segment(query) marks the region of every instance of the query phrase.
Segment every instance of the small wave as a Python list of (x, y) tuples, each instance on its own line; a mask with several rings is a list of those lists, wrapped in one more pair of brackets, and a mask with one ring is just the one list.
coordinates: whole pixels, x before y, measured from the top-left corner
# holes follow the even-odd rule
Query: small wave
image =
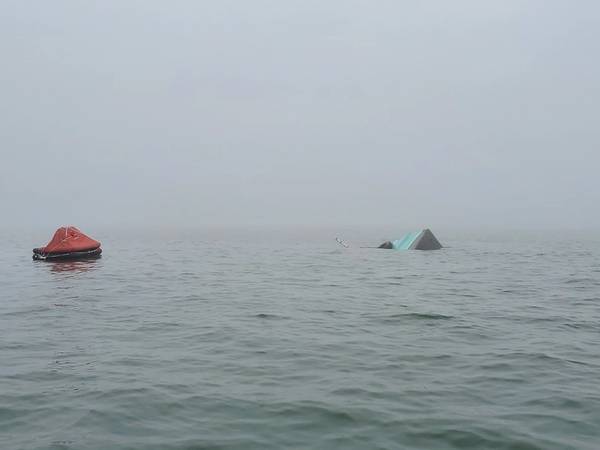
[(153, 331), (157, 331), (163, 330), (169, 328), (176, 328), (181, 326), (181, 324), (176, 322), (154, 322), (150, 323), (146, 323), (136, 328), (136, 332)]
[(455, 318), (450, 315), (439, 314), (435, 313), (414, 313), (399, 313), (393, 314), (386, 316), (379, 316), (378, 319), (385, 321), (400, 321), (405, 319), (410, 320), (447, 320)]
[(52, 310), (49, 306), (38, 306), (40, 307), (36, 307), (28, 309), (21, 309), (13, 311), (5, 312), (0, 315), (4, 316), (20, 316), (34, 314), (42, 313), (47, 312)]
[(600, 325), (595, 323), (589, 322), (568, 322), (563, 324), (564, 328), (565, 327), (576, 329), (583, 329), (594, 330), (599, 329)]
[(435, 313), (407, 313), (405, 314), (398, 314), (394, 316), (398, 316), (407, 317), (418, 319), (427, 319), (438, 320), (451, 319), (454, 317), (450, 315), (439, 314)]
[(294, 404), (287, 403), (278, 405), (276, 404), (270, 407), (271, 411), (281, 416), (305, 418), (312, 417), (316, 420), (331, 423), (329, 424), (355, 423), (359, 421), (358, 417), (350, 411), (336, 408), (332, 408), (329, 404), (310, 401), (305, 401)]
[(597, 285), (598, 283), (596, 279), (588, 277), (583, 277), (581, 278), (571, 278), (565, 281), (565, 284), (588, 284)]
[(511, 369), (513, 362), (509, 362), (506, 360), (523, 360), (531, 364), (550, 364), (554, 365), (559, 364), (575, 364), (588, 366), (589, 363), (572, 359), (565, 358), (541, 352), (510, 352), (503, 354), (494, 354), (493, 356), (501, 358), (505, 361), (504, 362), (500, 362), (482, 365), (481, 367), (485, 369), (499, 369), (498, 365), (505, 365), (504, 369)]
[(256, 314), (254, 317), (262, 319), (287, 319), (288, 317), (280, 315), (275, 314), (263, 313), (258, 313), (260, 314)]
[(448, 448), (472, 449), (491, 448), (515, 448), (531, 450), (540, 450), (540, 447), (526, 440), (515, 437), (508, 438), (499, 432), (488, 429), (482, 429), (474, 428), (469, 430), (465, 429), (457, 429), (450, 427), (441, 427), (443, 429), (423, 431), (411, 431), (407, 433), (410, 438), (418, 442), (443, 442), (447, 443)]

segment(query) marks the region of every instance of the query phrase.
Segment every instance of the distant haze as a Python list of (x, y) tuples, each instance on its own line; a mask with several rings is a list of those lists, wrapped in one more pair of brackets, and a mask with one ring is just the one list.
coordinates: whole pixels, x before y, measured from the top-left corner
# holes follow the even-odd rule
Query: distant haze
[(594, 1), (262, 1), (3, 1), (0, 6), (0, 202), (3, 225), (18, 226), (35, 223), (52, 228), (62, 224), (135, 226), (400, 224), (408, 226), (530, 228), (600, 227), (600, 2)]

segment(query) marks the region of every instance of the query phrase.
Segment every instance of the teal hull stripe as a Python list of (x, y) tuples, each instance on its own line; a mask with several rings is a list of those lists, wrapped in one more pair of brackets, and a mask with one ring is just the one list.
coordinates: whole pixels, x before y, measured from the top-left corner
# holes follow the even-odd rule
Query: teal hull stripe
[(412, 245), (420, 235), (421, 235), (422, 231), (417, 231), (415, 232), (407, 233), (404, 237), (398, 240), (392, 241), (393, 248), (399, 250), (406, 250), (410, 249)]

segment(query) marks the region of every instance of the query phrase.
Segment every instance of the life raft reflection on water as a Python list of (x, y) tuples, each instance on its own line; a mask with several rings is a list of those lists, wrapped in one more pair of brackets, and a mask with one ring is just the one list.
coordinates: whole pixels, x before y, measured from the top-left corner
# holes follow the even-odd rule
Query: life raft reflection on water
[(33, 248), (33, 260), (62, 260), (85, 259), (92, 259), (99, 258), (102, 252), (101, 243), (89, 237), (73, 226), (59, 228), (55, 233), (53, 237), (45, 247)]

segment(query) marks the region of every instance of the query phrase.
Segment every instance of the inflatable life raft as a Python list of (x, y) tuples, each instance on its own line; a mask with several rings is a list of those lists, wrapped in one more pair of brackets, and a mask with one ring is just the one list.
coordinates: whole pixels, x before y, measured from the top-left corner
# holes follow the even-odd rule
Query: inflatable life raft
[(100, 257), (102, 252), (101, 243), (89, 237), (73, 226), (59, 228), (55, 233), (53, 237), (45, 247), (33, 248), (33, 260), (61, 260), (84, 259), (92, 259)]

